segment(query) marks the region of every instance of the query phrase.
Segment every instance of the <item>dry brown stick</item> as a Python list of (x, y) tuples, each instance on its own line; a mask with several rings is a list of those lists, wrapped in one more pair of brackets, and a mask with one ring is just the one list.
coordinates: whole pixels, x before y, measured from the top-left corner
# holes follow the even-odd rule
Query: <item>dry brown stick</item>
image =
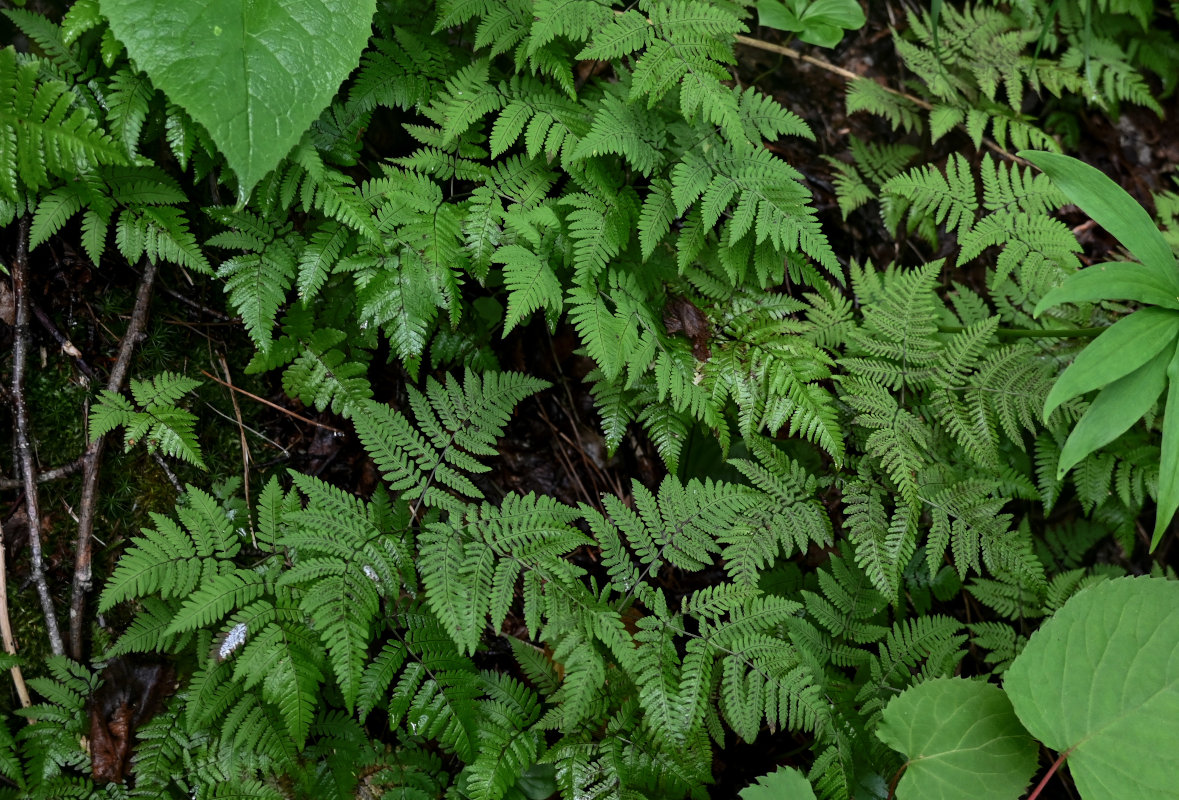
[(12, 273), (16, 302), (11, 397), (15, 410), (15, 460), (24, 485), (31, 554), (31, 577), (41, 602), (51, 649), (56, 656), (65, 652), (53, 601), (44, 572), (44, 568), (36, 468), (29, 436), (30, 426), (24, 388), (24, 377), (30, 339), (28, 269), (28, 216), (22, 216), (19, 225), (16, 257), (13, 266)]
[[(218, 354), (219, 363), (225, 376), (226, 383), (230, 389), (229, 393), (239, 431), (239, 438), (242, 457), (243, 483), (243, 489), (244, 497), (247, 507), (251, 506), (249, 473), (251, 460), (251, 455), (245, 433), (245, 428), (236, 394), (233, 390), (232, 378), (224, 355)], [(247, 515), (253, 546), (258, 547), (251, 517)]]
[[(101, 436), (89, 442), (83, 457), (83, 481), (75, 556), (75, 562), (69, 618), (70, 656), (77, 660), (83, 657), (83, 627), (86, 596), (92, 587), (92, 541), (100, 464), (106, 436)], [(120, 392), (127, 375), (133, 349), (143, 334), (157, 268), (153, 262), (147, 261), (144, 266), (129, 324), (121, 342), (119, 352), (108, 379), (107, 391)]]
[(44, 311), (34, 304), (32, 308), (33, 313), (39, 322), (58, 344), (62, 351), (73, 359), (78, 369), (90, 380), (96, 380), (97, 376), (89, 366), (82, 358), (82, 354), (63, 332), (62, 333)]
[[(36, 478), (37, 484), (41, 484), (65, 478), (79, 471), (83, 465), (82, 457), (74, 461), (58, 467), (38, 473)], [(23, 487), (24, 481), (20, 478), (0, 478), (0, 490), (8, 490)]]
[[(7, 598), (6, 546), (2, 523), (0, 521), (0, 634), (5, 652), (10, 655), (16, 656), (16, 645), (12, 630)], [(22, 707), (27, 708), (31, 706), (31, 699), (19, 666), (14, 664), (10, 670)]]
[[(738, 43), (766, 51), (786, 56), (815, 66), (840, 76), (849, 81), (858, 79), (873, 80), (819, 58), (798, 52), (790, 48), (743, 35), (736, 35), (735, 38)], [(905, 92), (893, 88), (879, 81), (873, 81), (886, 92), (909, 101), (929, 112), (934, 106), (927, 101)], [(1027, 163), (990, 139), (984, 139), (983, 143), (994, 152), (1011, 161), (1022, 164)]]
[(341, 435), (345, 432), (330, 425), (304, 417), (279, 405), (226, 382), (220, 379), (206, 371), (202, 370), (202, 374), (221, 385), (233, 391), (270, 407), (284, 414), (302, 422), (325, 429)]
[[(819, 58), (804, 54), (790, 48), (751, 37), (736, 34), (735, 38), (738, 43), (773, 53), (787, 56), (796, 60), (802, 61), (840, 76), (849, 81), (859, 79), (871, 79)], [(879, 84), (884, 91), (912, 102), (928, 111), (932, 109), (932, 104), (922, 99), (907, 93), (892, 88), (883, 84)]]

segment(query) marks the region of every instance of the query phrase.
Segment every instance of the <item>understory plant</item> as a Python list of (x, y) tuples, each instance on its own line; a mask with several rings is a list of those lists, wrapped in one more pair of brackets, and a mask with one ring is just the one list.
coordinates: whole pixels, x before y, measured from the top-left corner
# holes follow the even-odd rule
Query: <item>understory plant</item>
[[(59, 16), (5, 11), (29, 47), (0, 49), (0, 222), (10, 234), (15, 304), (26, 303), (32, 265), (60, 246), (102, 270), (137, 267), (136, 310), (107, 388), (95, 391), (81, 468), (95, 476), (109, 432), (187, 469), (173, 508), (110, 550), (112, 566), (92, 581), (85, 481), (67, 631), (46, 660), (21, 659), (8, 636), (3, 664), (33, 696), (0, 725), (0, 798), (683, 798), (733, 791), (733, 753), (770, 753), (744, 798), (1012, 797), (1039, 796), (1067, 769), (1082, 798), (1173, 796), (1166, 757), (1136, 773), (1135, 747), (1175, 753), (1176, 582), (1169, 562), (1179, 428), (1156, 401), (1174, 375), (1175, 245), (1110, 179), (1058, 152), (1082, 110), (1113, 114), (1129, 103), (1159, 111), (1179, 56), (1171, 19), (1138, 0), (945, 4), (910, 14), (891, 42), (915, 79), (902, 89), (864, 77), (848, 83), (846, 114), (896, 135), (848, 136), (846, 154), (797, 164), (782, 153), (815, 153), (816, 132), (796, 108), (744, 81), (737, 40), (767, 47), (755, 19), (831, 47), (866, 20), (858, 4), (674, 0), (280, 1), (230, 12), (157, 0), (76, 0)], [(214, 420), (189, 401), (200, 383), (180, 362), (121, 383), (157, 273), (219, 291), (250, 342), (241, 370), (282, 390), (298, 419), (347, 438), (372, 475), (361, 490), (320, 471), (228, 465), (201, 446)], [(660, 466), (574, 503), (497, 480), (502, 443), (543, 396), (586, 395), (608, 460), (651, 447)], [(858, 259), (812, 191), (814, 169), (830, 170), (839, 214), (889, 242), (890, 261)], [(1093, 265), (1059, 211), (1072, 201), (1141, 260)], [(15, 411), (14, 464), (33, 512), (38, 484), (25, 413)], [(23, 402), (29, 324), (18, 315), (11, 368), (14, 410)], [(61, 611), (37, 548), (29, 566), (51, 632)], [(563, 336), (578, 376), (537, 368)]]

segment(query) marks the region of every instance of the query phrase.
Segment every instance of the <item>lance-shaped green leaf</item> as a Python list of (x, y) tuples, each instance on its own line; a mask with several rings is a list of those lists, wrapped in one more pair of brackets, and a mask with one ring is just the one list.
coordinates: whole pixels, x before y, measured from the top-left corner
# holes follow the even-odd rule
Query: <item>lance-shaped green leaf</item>
[(1166, 403), (1163, 426), (1157, 502), (1156, 519), (1150, 549), (1155, 550), (1179, 506), (1179, 392), (1176, 388), (1179, 384), (1179, 348), (1176, 352), (1167, 369), (1170, 386)]
[(1038, 317), (1044, 310), (1063, 303), (1075, 303), (1102, 300), (1124, 300), (1179, 309), (1179, 286), (1176, 281), (1164, 277), (1158, 272), (1135, 262), (1109, 262), (1090, 266), (1066, 278), (1062, 284), (1046, 293), (1037, 305), (1033, 314)]
[(1072, 157), (1052, 153), (1026, 150), (1017, 154), (1040, 169), (1051, 178), (1053, 183), (1067, 197), (1114, 237), (1145, 265), (1179, 287), (1179, 277), (1175, 273), (1177, 268), (1175, 258), (1170, 247), (1146, 211), (1126, 192), (1102, 172)]
[(101, 9), (131, 57), (159, 89), (205, 127), (239, 179), (238, 202), (244, 203), (255, 184), (278, 164), (328, 104), (345, 78), (358, 65), (361, 52), (370, 35), (376, 0), (182, 0), (101, 0)]
[(1005, 674), (1005, 688), (1019, 718), (1030, 733), (1055, 751), (1067, 753), (1067, 764), (1081, 797), (1087, 800), (1163, 800), (1179, 798), (1179, 747), (1179, 732), (1179, 582), (1147, 577), (1114, 579), (1080, 591), (1036, 632)]
[(1152, 359), (1169, 344), (1173, 345), (1179, 334), (1179, 312), (1166, 309), (1146, 308), (1127, 316), (1102, 333), (1081, 352), (1055, 383), (1045, 402), (1044, 415), (1045, 420), (1062, 403), (1072, 398), (1106, 385), (1134, 371)]
[(1166, 347), (1144, 365), (1104, 387), (1074, 428), (1061, 451), (1058, 463), (1057, 480), (1061, 479), (1067, 471), (1089, 454), (1115, 439), (1127, 430), (1148, 411), (1166, 387), (1169, 367), (1175, 350), (1173, 340), (1170, 347)]
[(907, 690), (890, 702), (883, 711), (877, 736), (891, 747), (907, 756), (906, 770), (896, 789), (897, 800), (1018, 800), (1036, 770), (1038, 748), (1018, 720), (1006, 695), (995, 685), (955, 678), (944, 678), (925, 682)]

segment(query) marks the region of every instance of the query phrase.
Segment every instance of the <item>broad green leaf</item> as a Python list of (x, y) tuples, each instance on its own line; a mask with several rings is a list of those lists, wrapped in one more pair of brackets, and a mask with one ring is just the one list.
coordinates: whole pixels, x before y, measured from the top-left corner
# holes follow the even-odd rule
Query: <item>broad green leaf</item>
[(783, 766), (774, 771), (759, 777), (756, 782), (742, 790), (739, 794), (741, 800), (815, 800), (816, 796), (809, 782), (803, 774), (796, 769)]
[(1018, 800), (1036, 771), (1038, 747), (1018, 720), (1006, 695), (997, 686), (958, 678), (943, 678), (925, 682), (905, 691), (886, 706), (876, 736), (908, 758), (906, 769), (896, 791), (897, 800)]
[(866, 23), (866, 17), (858, 0), (813, 0), (802, 15), (803, 20), (809, 24), (827, 24), (846, 29), (858, 29)]
[(1170, 308), (1179, 309), (1179, 281), (1168, 279), (1140, 264), (1133, 262), (1109, 262), (1090, 266), (1066, 278), (1062, 284), (1046, 293), (1035, 308), (1034, 315), (1039, 316), (1044, 310), (1063, 303), (1075, 303), (1102, 300), (1127, 300)]
[(1036, 632), (1005, 674), (1005, 688), (1017, 715), (1031, 734), (1053, 750), (1068, 753), (1067, 765), (1083, 800), (1173, 800), (1179, 796), (1179, 687), (1179, 582), (1144, 577), (1113, 579), (1080, 591)]
[(797, 14), (781, 0), (759, 0), (757, 6), (759, 17), (759, 25), (766, 27), (771, 27), (779, 30), (796, 31), (801, 29), (801, 23)]
[(1142, 366), (1179, 336), (1179, 312), (1166, 309), (1145, 308), (1123, 318), (1103, 332), (1079, 354), (1054, 385), (1045, 401), (1044, 414), (1045, 420), (1063, 402), (1110, 383)]
[(1057, 479), (1062, 479), (1065, 473), (1086, 456), (1112, 441), (1126, 431), (1148, 411), (1166, 387), (1168, 368), (1175, 350), (1173, 345), (1169, 348), (1165, 348), (1144, 365), (1104, 387), (1074, 428), (1061, 451), (1058, 464)]
[(333, 97), (341, 83), (359, 63), (360, 54), (370, 35), (376, 0), (101, 0), (101, 9), (131, 57), (159, 89), (206, 128), (239, 180), (238, 201), (244, 204), (255, 184), (288, 153)]
[(1101, 171), (1069, 156), (1045, 152), (1024, 150), (1017, 154), (1042, 170), (1067, 197), (1114, 237), (1144, 264), (1165, 278), (1175, 280), (1176, 261), (1171, 249), (1148, 214), (1132, 197)]
[(862, 8), (857, 0), (813, 0), (800, 2), (793, 0), (787, 4), (777, 0), (760, 0), (757, 5), (760, 25), (799, 33), (799, 38), (808, 43), (824, 47), (833, 47), (842, 39), (844, 29), (859, 29), (867, 21)]
[(802, 29), (799, 33), (799, 39), (809, 44), (821, 47), (833, 48), (843, 39), (843, 31), (840, 27), (826, 23), (804, 20)]
[(1159, 473), (1156, 519), (1150, 547), (1151, 552), (1157, 547), (1165, 531), (1179, 507), (1179, 392), (1176, 388), (1179, 384), (1179, 348), (1169, 364), (1167, 372), (1170, 383), (1164, 415)]

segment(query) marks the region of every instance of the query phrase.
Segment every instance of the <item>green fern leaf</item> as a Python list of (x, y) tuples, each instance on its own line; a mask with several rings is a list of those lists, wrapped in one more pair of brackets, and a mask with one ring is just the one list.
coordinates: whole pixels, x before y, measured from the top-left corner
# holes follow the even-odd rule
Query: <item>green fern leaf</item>
[(559, 314), (563, 308), (560, 283), (546, 260), (521, 245), (508, 245), (497, 250), (492, 258), (492, 262), (504, 264), (504, 280), (509, 292), (503, 335), (507, 335), (516, 325), (540, 308), (545, 308), (555, 315)]

